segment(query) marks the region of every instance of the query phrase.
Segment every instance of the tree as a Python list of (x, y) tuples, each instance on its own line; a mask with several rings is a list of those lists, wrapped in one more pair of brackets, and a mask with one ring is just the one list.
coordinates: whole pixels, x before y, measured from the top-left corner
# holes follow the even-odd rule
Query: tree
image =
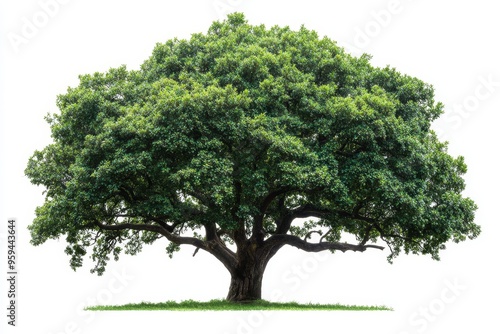
[[(80, 76), (80, 84), (57, 98), (60, 113), (47, 116), (54, 142), (30, 157), (26, 172), (32, 183), (46, 187), (46, 198), (29, 227), (34, 245), (66, 235), (71, 268), (78, 268), (89, 249), (96, 265), (93, 270), (101, 275), (110, 256), (118, 259), (119, 253), (137, 254), (143, 246), (165, 238), (170, 242), (166, 249), (170, 256), (184, 244), (214, 255), (229, 271), (231, 279), (227, 300), (234, 301), (260, 299), (264, 271), (269, 260), (286, 244), (308, 252), (333, 251), (364, 251), (370, 248), (383, 249), (379, 241), (390, 248), (389, 262), (400, 253), (430, 254), (436, 260), (448, 241), (458, 242), (478, 236), (481, 228), (473, 222), (476, 206), (471, 199), (462, 197), (466, 167), (463, 157), (454, 158), (447, 154), (447, 144), (439, 141), (429, 125), (442, 113), (443, 105), (434, 101), (433, 87), (415, 78), (401, 74), (394, 69), (372, 67), (369, 56), (352, 57), (331, 40), (304, 28), (294, 32), (288, 28), (249, 25), (242, 14), (232, 14), (223, 22), (214, 22), (206, 34), (195, 34), (188, 40), (171, 40), (156, 46), (151, 57), (137, 70), (128, 71), (124, 66), (106, 72)], [(354, 236), (351, 243), (340, 242), (347, 235)]]

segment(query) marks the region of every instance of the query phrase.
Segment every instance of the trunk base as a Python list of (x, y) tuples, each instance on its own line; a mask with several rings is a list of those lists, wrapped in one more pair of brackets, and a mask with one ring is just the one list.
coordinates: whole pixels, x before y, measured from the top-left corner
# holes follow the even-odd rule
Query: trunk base
[(262, 281), (263, 275), (254, 272), (249, 275), (244, 277), (239, 276), (231, 278), (230, 288), (226, 300), (228, 301), (241, 303), (245, 303), (250, 302), (261, 299), (261, 291)]

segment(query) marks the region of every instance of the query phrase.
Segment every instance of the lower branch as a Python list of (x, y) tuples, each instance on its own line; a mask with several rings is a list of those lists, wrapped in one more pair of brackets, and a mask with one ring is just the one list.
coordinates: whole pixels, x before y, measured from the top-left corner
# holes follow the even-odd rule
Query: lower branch
[(202, 249), (213, 255), (218, 259), (229, 269), (235, 267), (237, 262), (235, 254), (231, 252), (228, 248), (215, 241), (207, 242), (201, 240), (195, 237), (184, 237), (170, 232), (160, 225), (140, 224), (123, 223), (110, 225), (104, 224), (98, 221), (94, 221), (94, 224), (101, 229), (111, 231), (127, 230), (148, 231), (156, 232), (162, 235), (172, 242), (179, 245), (186, 244), (194, 246), (198, 249)]
[(265, 242), (271, 245), (275, 244), (281, 244), (293, 246), (305, 251), (310, 252), (318, 252), (326, 250), (339, 250), (343, 252), (348, 251), (355, 251), (364, 252), (368, 248), (373, 248), (383, 250), (384, 248), (383, 246), (373, 245), (350, 244), (346, 243), (328, 242), (311, 243), (301, 239), (297, 236), (280, 234), (282, 235), (273, 235)]

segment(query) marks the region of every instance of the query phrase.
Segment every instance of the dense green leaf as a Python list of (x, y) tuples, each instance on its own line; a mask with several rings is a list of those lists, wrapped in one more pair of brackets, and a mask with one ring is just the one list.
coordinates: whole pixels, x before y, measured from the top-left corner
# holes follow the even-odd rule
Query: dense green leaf
[[(25, 172), (33, 183), (46, 187), (46, 201), (36, 212), (36, 218), (30, 228), (34, 245), (66, 234), (72, 268), (80, 266), (87, 249), (92, 247), (97, 272), (101, 274), (110, 255), (117, 259), (123, 247), (127, 254), (136, 254), (144, 243), (151, 243), (165, 235), (172, 236), (167, 251), (170, 256), (182, 242), (174, 236), (187, 236), (207, 242), (202, 230), (214, 223), (221, 240), (231, 244), (239, 237), (234, 231), (243, 228), (247, 239), (261, 232), (264, 238), (283, 233), (309, 239), (318, 237), (310, 233), (318, 229), (322, 241), (333, 243), (339, 241), (343, 233), (353, 234), (362, 245), (382, 239), (392, 248), (391, 259), (402, 251), (428, 254), (437, 259), (446, 242), (476, 237), (481, 230), (473, 222), (476, 206), (472, 200), (462, 197), (466, 168), (463, 157), (451, 157), (429, 126), (442, 113), (443, 105), (434, 101), (433, 87), (415, 78), (401, 74), (394, 69), (372, 67), (367, 55), (357, 58), (348, 54), (333, 41), (303, 27), (296, 32), (287, 27), (250, 26), (241, 14), (232, 14), (223, 22), (215, 22), (205, 34), (195, 34), (188, 40), (170, 40), (155, 47), (152, 55), (138, 71), (129, 71), (124, 67), (80, 77), (80, 84), (57, 98), (60, 113), (47, 116), (54, 142), (31, 157)], [(300, 226), (296, 222), (288, 229), (283, 222), (294, 215), (299, 218), (316, 217)], [(143, 226), (163, 226), (163, 235)], [(135, 227), (130, 230), (110, 230), (121, 224)], [(262, 231), (252, 230), (261, 221)]]

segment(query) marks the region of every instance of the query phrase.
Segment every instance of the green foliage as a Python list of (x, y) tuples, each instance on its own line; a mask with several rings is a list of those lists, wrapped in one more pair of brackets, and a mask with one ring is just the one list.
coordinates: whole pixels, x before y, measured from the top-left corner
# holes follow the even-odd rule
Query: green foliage
[[(129, 254), (137, 254), (144, 243), (151, 243), (163, 236), (149, 231), (112, 231), (99, 229), (97, 224), (143, 226), (166, 222), (172, 226), (172, 235), (192, 235), (201, 240), (202, 227), (214, 222), (224, 241), (234, 242), (230, 232), (244, 223), (248, 237), (267, 197), (274, 193), (280, 194), (265, 208), (263, 226), (266, 237), (274, 234), (284, 211), (291, 212), (302, 207), (314, 207), (319, 218), (301, 226), (293, 225), (288, 233), (304, 238), (312, 230), (322, 230), (324, 241), (337, 242), (343, 233), (353, 234), (360, 241), (383, 239), (392, 249), (390, 260), (401, 252), (430, 254), (434, 259), (449, 239), (457, 242), (478, 236), (480, 229), (473, 221), (476, 206), (472, 200), (462, 197), (466, 167), (462, 157), (454, 158), (447, 154), (446, 143), (439, 142), (429, 125), (442, 113), (443, 105), (434, 101), (433, 87), (390, 68), (377, 68), (370, 65), (370, 56), (352, 57), (331, 40), (305, 28), (295, 32), (287, 27), (250, 26), (241, 14), (232, 14), (225, 22), (214, 22), (206, 34), (195, 34), (188, 40), (170, 40), (155, 47), (152, 55), (137, 72), (121, 67), (106, 72), (80, 76), (80, 84), (57, 98), (60, 113), (46, 117), (52, 129), (53, 143), (31, 157), (25, 172), (33, 183), (46, 187), (46, 201), (36, 212), (36, 218), (29, 228), (35, 245), (66, 235), (72, 268), (80, 267), (87, 248), (92, 247), (97, 272), (101, 274), (110, 255), (117, 259), (122, 249)], [(166, 248), (169, 255), (180, 248), (175, 242)]]

